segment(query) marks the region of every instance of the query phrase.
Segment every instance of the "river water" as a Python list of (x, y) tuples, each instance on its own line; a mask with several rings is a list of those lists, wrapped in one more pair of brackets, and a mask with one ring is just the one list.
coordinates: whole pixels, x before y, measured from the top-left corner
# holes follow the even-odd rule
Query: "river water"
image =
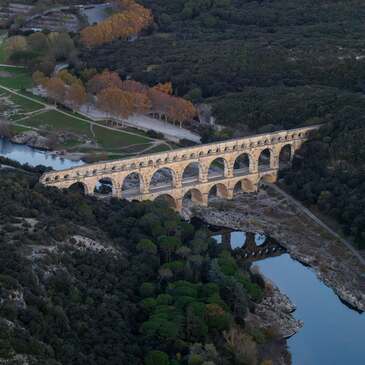
[(73, 161), (62, 158), (62, 157), (53, 155), (47, 152), (43, 151), (24, 145), (15, 144), (4, 138), (0, 138), (0, 155), (17, 161), (23, 164), (27, 163), (32, 166), (43, 165), (58, 170), (65, 169), (84, 164), (81, 160), (77, 161)]
[[(293, 365), (357, 365), (365, 363), (365, 314), (360, 314), (344, 305), (330, 288), (326, 287), (316, 276), (311, 269), (292, 259), (289, 254), (285, 253), (279, 256), (261, 260), (254, 263), (266, 277), (275, 283), (283, 293), (287, 294), (297, 308), (294, 314), (296, 318), (304, 321), (304, 326), (299, 333), (288, 339), (288, 344), (293, 360)], [(81, 165), (83, 161), (72, 161), (26, 146), (14, 144), (9, 141), (0, 138), (0, 155), (34, 166), (41, 164), (59, 170)], [(233, 249), (242, 247), (246, 240), (246, 233), (238, 231), (231, 231), (230, 236), (231, 245)], [(256, 245), (262, 245), (266, 239), (264, 235), (255, 234)], [(214, 236), (218, 243), (222, 243), (222, 237), (219, 235)]]
[[(298, 319), (304, 321), (304, 326), (297, 334), (288, 339), (288, 346), (292, 356), (292, 365), (356, 365), (365, 363), (365, 314), (360, 314), (342, 303), (332, 290), (323, 284), (311, 269), (292, 259), (286, 252), (279, 256), (253, 262), (264, 276), (276, 284), (281, 291), (286, 294), (297, 307), (294, 316)], [(232, 249), (244, 247), (246, 239), (246, 233), (239, 231), (232, 231), (229, 236)], [(265, 240), (264, 236), (256, 234), (255, 241), (257, 246), (261, 245)], [(215, 235), (217, 242), (222, 243), (222, 235)]]

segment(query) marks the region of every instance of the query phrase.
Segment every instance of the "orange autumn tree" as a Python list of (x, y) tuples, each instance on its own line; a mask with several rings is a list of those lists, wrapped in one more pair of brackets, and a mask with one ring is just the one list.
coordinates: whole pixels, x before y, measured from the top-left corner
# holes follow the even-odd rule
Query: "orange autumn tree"
[(116, 87), (110, 87), (101, 91), (97, 96), (97, 104), (100, 109), (106, 112), (115, 117), (128, 118), (132, 114), (134, 110), (133, 99), (130, 93), (124, 91)]
[(152, 103), (152, 111), (157, 114), (158, 114), (160, 118), (164, 116), (169, 120), (173, 122), (177, 122), (181, 128), (183, 123), (193, 120), (197, 114), (197, 110), (191, 102), (179, 97), (172, 96), (160, 91), (155, 88), (150, 89), (148, 94)]
[(66, 92), (65, 100), (67, 104), (71, 107), (73, 111), (75, 111), (80, 108), (80, 106), (84, 104), (87, 100), (87, 96), (86, 91), (83, 85), (78, 82), (76, 82), (69, 86), (69, 87)]
[(197, 115), (197, 111), (193, 104), (189, 101), (182, 98), (175, 97), (171, 97), (167, 112), (167, 116), (171, 121), (179, 123), (181, 129), (184, 122), (188, 122), (194, 119)]
[(146, 94), (133, 92), (134, 93), (130, 93), (132, 99), (133, 107), (133, 112), (136, 113), (141, 114), (145, 114), (151, 110), (152, 103), (150, 99)]
[(63, 80), (57, 77), (52, 77), (50, 78), (45, 80), (43, 85), (47, 92), (48, 97), (54, 101), (60, 103), (64, 102), (65, 95), (66, 91), (66, 85)]
[(116, 39), (120, 38), (125, 39), (130, 36), (138, 34), (141, 30), (152, 24), (153, 18), (150, 10), (137, 3), (133, 0), (118, 0), (117, 3), (121, 11), (111, 16), (105, 20), (93, 26), (88, 26), (81, 31), (81, 40), (84, 45), (90, 48), (111, 42)]
[(117, 72), (110, 71), (105, 69), (102, 73), (94, 75), (88, 82), (87, 85), (87, 91), (93, 94), (98, 94), (104, 89), (112, 87), (118, 88), (122, 88), (123, 84), (122, 80)]
[(132, 80), (125, 80), (127, 81), (123, 81), (121, 89), (128, 92), (136, 93), (147, 94), (149, 88), (145, 85), (139, 82)]

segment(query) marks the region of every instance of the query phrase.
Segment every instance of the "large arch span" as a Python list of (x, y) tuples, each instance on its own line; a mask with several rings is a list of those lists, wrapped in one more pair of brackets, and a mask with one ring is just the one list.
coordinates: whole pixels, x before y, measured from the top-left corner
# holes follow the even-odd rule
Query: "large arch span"
[(162, 195), (170, 197), (174, 202), (170, 201), (170, 205), (180, 210), (187, 193), (190, 199), (196, 203), (207, 204), (213, 189), (215, 195), (229, 199), (239, 192), (255, 192), (262, 183), (272, 183), (276, 181), (279, 168), (288, 167), (295, 153), (319, 126), (307, 127), (262, 134), (220, 142), (178, 149), (166, 152), (149, 154), (111, 161), (89, 164), (65, 170), (47, 172), (41, 176), (40, 182), (48, 186), (54, 186), (62, 189), (77, 186), (83, 190), (86, 195), (99, 194), (134, 200), (153, 200)]

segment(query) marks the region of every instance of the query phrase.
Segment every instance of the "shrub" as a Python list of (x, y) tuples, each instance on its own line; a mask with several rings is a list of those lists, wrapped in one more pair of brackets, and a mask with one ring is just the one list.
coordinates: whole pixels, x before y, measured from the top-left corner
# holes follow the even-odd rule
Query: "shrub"
[(146, 357), (145, 360), (145, 365), (168, 365), (170, 364), (168, 355), (165, 353), (161, 351), (150, 351)]

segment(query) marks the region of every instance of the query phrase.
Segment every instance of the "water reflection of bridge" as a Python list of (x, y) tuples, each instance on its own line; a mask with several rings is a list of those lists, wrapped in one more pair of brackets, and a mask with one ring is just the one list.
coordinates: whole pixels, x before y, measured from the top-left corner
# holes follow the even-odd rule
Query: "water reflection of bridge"
[(261, 260), (266, 258), (279, 256), (286, 252), (286, 249), (273, 239), (264, 235), (256, 233), (247, 233), (240, 231), (233, 231), (228, 228), (213, 228), (213, 232), (212, 237), (220, 244), (224, 245), (227, 249), (234, 250), (236, 258), (251, 262)]

